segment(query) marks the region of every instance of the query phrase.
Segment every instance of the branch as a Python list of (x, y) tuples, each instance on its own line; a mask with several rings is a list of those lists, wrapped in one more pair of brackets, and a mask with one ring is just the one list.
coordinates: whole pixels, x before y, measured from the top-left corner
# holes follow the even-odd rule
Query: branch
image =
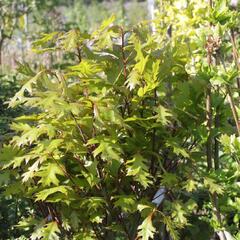
[[(239, 54), (238, 52), (236, 42), (235, 33), (234, 35), (234, 31), (232, 28), (230, 31), (230, 37), (232, 45), (232, 52), (233, 58), (235, 62), (236, 66), (238, 70), (239, 72), (240, 70)], [(240, 88), (240, 79), (238, 76), (237, 78), (237, 84), (239, 90)], [(239, 91), (239, 95), (240, 97), (240, 93)]]
[[(156, 129), (154, 126), (152, 134), (152, 152), (155, 152), (156, 144)], [(150, 168), (150, 172), (151, 172), (153, 176), (155, 173), (154, 155), (152, 155)], [(157, 106), (157, 92), (155, 87), (154, 92), (154, 106)], [(153, 116), (156, 115), (155, 111), (154, 113), (153, 111)]]
[(78, 185), (74, 182), (73, 177), (65, 168), (65, 166), (64, 166), (60, 163), (54, 158), (53, 154), (50, 154), (52, 158), (61, 169), (66, 177), (72, 182), (73, 186), (75, 186), (76, 190), (79, 190), (75, 192), (79, 194), (81, 191), (81, 190)]
[(82, 61), (81, 53), (81, 49), (78, 45), (77, 50), (77, 56), (79, 60), (79, 63), (83, 62)]
[(71, 111), (70, 113), (71, 115), (74, 120), (78, 130), (81, 136), (84, 143), (85, 144), (87, 144), (87, 140), (84, 135), (83, 132), (83, 131), (80, 125), (79, 125), (75, 116)]
[(121, 50), (122, 56), (123, 68), (124, 82), (126, 82), (127, 78), (127, 61), (125, 56), (125, 52), (124, 50), (125, 44), (124, 39), (125, 33), (122, 26), (121, 28), (120, 26), (121, 36)]
[(211, 134), (212, 124), (212, 117), (211, 100), (211, 86), (207, 86), (206, 95), (206, 112), (207, 130), (209, 135), (207, 139), (206, 147), (207, 161), (208, 170), (210, 170), (212, 167), (212, 138)]
[[(214, 149), (214, 165), (216, 171), (219, 167), (219, 145), (218, 136), (215, 136), (214, 141), (215, 142)], [(215, 129), (219, 130), (220, 124), (220, 112), (219, 114), (220, 110), (218, 105), (216, 108), (215, 124)], [(219, 94), (219, 91), (218, 92)]]
[(237, 135), (240, 136), (240, 130), (239, 119), (235, 104), (234, 103), (233, 97), (230, 86), (226, 85), (227, 95), (228, 93), (228, 99), (232, 112), (235, 123), (237, 130)]
[[(121, 28), (120, 26), (121, 38), (121, 51), (122, 57), (123, 69), (124, 83), (126, 83), (127, 79), (127, 60), (126, 58), (124, 49), (125, 45), (124, 39), (125, 35), (125, 33), (122, 26)], [(128, 114), (130, 113), (129, 102), (126, 96), (124, 99), (125, 101), (124, 108), (122, 112), (122, 116), (124, 116), (125, 112), (125, 111), (127, 108)]]
[[(231, 93), (231, 89), (229, 85), (226, 85), (226, 91), (228, 99), (232, 112), (232, 113), (235, 123), (237, 130), (237, 135), (240, 136), (240, 126), (238, 114), (236, 109), (234, 101), (232, 91)], [(226, 73), (227, 73), (227, 72), (224, 60), (221, 55), (219, 55), (224, 69)], [(240, 68), (240, 65), (239, 66)]]

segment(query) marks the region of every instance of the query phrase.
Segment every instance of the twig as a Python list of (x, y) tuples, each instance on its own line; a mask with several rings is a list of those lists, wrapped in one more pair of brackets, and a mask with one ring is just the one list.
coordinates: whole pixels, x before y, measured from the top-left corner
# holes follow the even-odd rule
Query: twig
[(72, 182), (73, 186), (75, 186), (78, 191), (78, 193), (77, 191), (78, 195), (81, 190), (77, 184), (75, 183), (71, 174), (67, 172), (67, 171), (63, 165), (62, 167), (62, 164), (57, 161), (54, 157), (52, 153), (51, 156), (52, 158), (61, 169), (66, 177)]
[[(232, 92), (231, 93), (231, 89), (229, 85), (226, 85), (227, 95), (228, 99), (231, 109), (232, 113), (235, 123), (237, 130), (237, 135), (240, 136), (240, 130), (239, 119), (237, 111), (235, 105)], [(227, 72), (224, 60), (221, 55), (219, 55), (224, 69), (225, 71), (226, 72)]]
[(124, 50), (125, 44), (124, 40), (125, 34), (123, 28), (124, 27), (120, 27), (121, 35), (121, 50), (122, 56), (123, 68), (124, 82), (126, 82), (127, 78), (127, 61), (125, 56), (125, 52)]
[[(230, 31), (230, 37), (232, 45), (232, 54), (236, 65), (238, 69), (239, 72), (240, 70), (239, 54), (238, 52), (236, 42), (235, 33), (234, 35), (234, 31), (232, 28)], [(239, 90), (240, 88), (240, 79), (238, 76), (237, 78), (237, 84)], [(240, 91), (239, 94), (240, 96)]]
[[(121, 51), (122, 57), (123, 69), (124, 83), (126, 83), (127, 79), (127, 61), (124, 48), (125, 48), (125, 44), (124, 40), (125, 34), (123, 27), (120, 27), (121, 37)], [(127, 98), (127, 97), (124, 98), (125, 102), (124, 107), (122, 111), (122, 114), (123, 118), (126, 110), (126, 108), (128, 112), (128, 116), (130, 113), (129, 102)]]
[(81, 49), (78, 45), (77, 50), (77, 54), (79, 62), (80, 64), (82, 62), (81, 51)]
[[(207, 87), (206, 107), (207, 115), (207, 129), (209, 134), (207, 142), (207, 156), (208, 170), (212, 170), (212, 138), (211, 134), (212, 120), (211, 99), (211, 85)], [(207, 50), (207, 58), (209, 67), (211, 67), (212, 63), (212, 56), (214, 52), (214, 46), (218, 46), (219, 49), (218, 43), (212, 36), (208, 36), (208, 41), (206, 46)], [(211, 194), (210, 192), (210, 196), (212, 197), (212, 202), (215, 212), (216, 217), (220, 226), (222, 227), (222, 224), (220, 211), (218, 205), (218, 197), (216, 193)], [(219, 165), (219, 152), (218, 154), (219, 149), (218, 142), (215, 141), (215, 153), (214, 158), (215, 168), (220, 166)], [(217, 108), (216, 110), (216, 114), (215, 125), (219, 126), (219, 112)], [(213, 1), (209, 0), (209, 9), (211, 10), (213, 7)], [(223, 231), (224, 240), (226, 240), (226, 237), (224, 232)], [(210, 28), (212, 25), (212, 23), (210, 23)], [(217, 60), (216, 58), (216, 62), (217, 64)], [(215, 140), (217, 140), (216, 137)]]
[(87, 140), (84, 135), (83, 132), (82, 128), (81, 127), (78, 123), (76, 118), (74, 114), (72, 112), (70, 113), (75, 122), (75, 123), (80, 134), (82, 138), (84, 144), (87, 144)]
[(228, 94), (228, 99), (232, 112), (235, 123), (237, 130), (237, 135), (240, 136), (240, 130), (239, 119), (235, 104), (234, 103), (233, 97), (230, 86), (228, 85), (226, 85), (226, 89)]
[(211, 134), (212, 124), (212, 118), (211, 101), (211, 86), (207, 86), (206, 95), (206, 112), (207, 130), (209, 135), (207, 139), (206, 147), (207, 161), (208, 170), (210, 170), (212, 167), (212, 138)]
[[(215, 145), (214, 143), (214, 165), (216, 171), (219, 167), (219, 145), (218, 136), (215, 136), (214, 141)], [(219, 114), (220, 110), (218, 105), (216, 108), (215, 123), (215, 127), (218, 131), (219, 130), (220, 124), (220, 112)], [(218, 92), (219, 94), (219, 91)]]
[[(155, 152), (156, 144), (156, 129), (154, 126), (152, 134), (152, 152)], [(151, 172), (153, 176), (155, 173), (155, 168), (154, 159), (155, 161), (154, 155), (152, 155), (150, 168), (150, 172)], [(154, 106), (158, 105), (157, 104), (157, 92), (155, 88), (154, 90)], [(157, 115), (155, 114), (157, 113), (153, 112), (153, 116)]]

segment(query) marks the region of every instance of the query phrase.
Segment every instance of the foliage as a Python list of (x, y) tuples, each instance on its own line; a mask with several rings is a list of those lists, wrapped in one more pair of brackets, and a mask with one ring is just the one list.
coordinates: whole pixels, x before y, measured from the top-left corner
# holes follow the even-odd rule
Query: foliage
[[(19, 187), (18, 184), (15, 184), (14, 178), (9, 171), (2, 171), (1, 169), (0, 176), (0, 225), (0, 229), (5, 229), (5, 231), (0, 230), (0, 239), (16, 239), (13, 237), (21, 235), (21, 230), (13, 227), (16, 225), (21, 217), (27, 215), (29, 210), (29, 203), (27, 202), (18, 195), (14, 194), (14, 189)], [(1, 75), (0, 78), (0, 147), (6, 141), (12, 137), (12, 133), (9, 127), (9, 124), (12, 120), (23, 112), (21, 108), (17, 108), (13, 109), (8, 108), (7, 102), (19, 89), (19, 82), (18, 75), (14, 74), (10, 75)], [(13, 183), (10, 188), (6, 188), (6, 187), (9, 183)], [(4, 159), (0, 153), (0, 160), (3, 161)], [(9, 154), (16, 154), (10, 150)]]
[[(25, 77), (25, 82), (21, 89), (10, 101), (9, 107), (22, 106), (29, 109), (29, 113), (16, 118), (10, 128), (16, 133), (11, 140), (5, 145), (0, 154), (1, 174), (15, 180), (8, 185), (6, 191), (33, 202), (33, 208), (21, 220), (17, 226), (25, 230), (25, 236), (29, 239), (151, 239), (210, 239), (213, 234), (230, 234), (237, 237), (239, 226), (239, 139), (238, 123), (237, 92), (238, 63), (233, 63), (238, 46), (232, 34), (229, 42), (229, 29), (235, 32), (239, 25), (239, 13), (229, 8), (225, 0), (216, 1), (212, 8), (204, 1), (175, 1), (169, 4), (163, 1), (155, 22), (156, 32), (151, 34), (148, 23), (142, 23), (130, 30), (114, 24), (114, 17), (105, 20), (99, 28), (92, 33), (86, 34), (76, 30), (46, 34), (39, 40), (33, 43), (34, 51), (39, 53), (50, 52), (61, 52), (64, 56), (66, 64), (48, 69), (40, 65), (37, 73), (27, 65), (21, 65), (20, 71)], [(166, 189), (161, 193), (164, 200), (157, 203), (155, 194), (160, 189)]]
[(0, 133), (2, 136), (9, 131), (9, 127), (8, 125), (12, 120), (14, 118), (20, 113), (20, 109), (12, 109), (8, 108), (8, 106), (7, 102), (9, 99), (11, 97), (18, 91), (20, 86), (18, 82), (17, 75), (13, 74), (11, 75), (0, 75)]

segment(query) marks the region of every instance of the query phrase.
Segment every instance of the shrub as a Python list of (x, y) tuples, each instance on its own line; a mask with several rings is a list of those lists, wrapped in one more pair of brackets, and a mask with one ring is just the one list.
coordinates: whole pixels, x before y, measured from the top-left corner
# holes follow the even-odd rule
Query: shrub
[[(165, 4), (156, 21), (156, 32), (152, 35), (148, 25), (143, 23), (131, 30), (126, 30), (119, 26), (113, 24), (113, 17), (103, 22), (97, 31), (90, 34), (82, 34), (77, 30), (72, 30), (66, 33), (58, 32), (46, 34), (32, 45), (38, 53), (49, 51), (56, 52), (61, 51), (64, 55), (65, 63), (59, 68), (47, 69), (41, 65), (36, 73), (23, 65), (20, 71), (26, 75), (27, 81), (11, 101), (10, 106), (22, 105), (28, 108), (32, 108), (34, 113), (19, 117), (10, 125), (16, 134), (1, 152), (1, 163), (3, 171), (10, 171), (10, 177), (14, 177), (19, 187), (14, 192), (34, 202), (33, 211), (29, 211), (29, 217), (21, 220), (18, 226), (27, 230), (32, 229), (31, 239), (142, 239), (168, 239), (169, 234), (172, 239), (210, 239), (212, 234), (237, 234), (239, 214), (239, 190), (237, 182), (239, 175), (239, 137), (235, 136), (235, 122), (238, 117), (235, 102), (238, 96), (233, 92), (238, 74), (236, 65), (232, 63), (231, 51), (236, 50), (234, 45), (229, 45), (228, 30), (236, 28), (236, 13), (229, 9), (224, 1), (218, 1), (213, 9), (204, 2), (191, 1), (187, 6)], [(6, 191), (13, 186), (9, 185)]]

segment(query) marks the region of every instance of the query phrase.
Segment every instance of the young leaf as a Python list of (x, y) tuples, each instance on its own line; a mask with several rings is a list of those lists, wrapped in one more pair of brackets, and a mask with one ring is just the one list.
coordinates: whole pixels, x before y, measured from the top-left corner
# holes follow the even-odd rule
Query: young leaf
[(138, 228), (138, 239), (145, 240), (149, 240), (154, 238), (154, 233), (156, 232), (156, 228), (153, 226), (152, 221), (152, 217), (153, 213), (152, 213), (146, 218), (145, 218), (141, 225)]
[(223, 193), (223, 187), (215, 183), (215, 180), (208, 177), (205, 177), (204, 180), (204, 185), (209, 189), (210, 193), (224, 194)]
[(150, 178), (151, 177), (149, 173), (148, 174), (148, 169), (145, 163), (147, 161), (139, 154), (135, 154), (132, 160), (127, 161), (127, 176), (133, 176), (136, 181), (137, 181), (145, 188), (151, 184), (152, 182)]
[[(34, 201), (45, 201), (49, 196), (59, 192), (65, 195), (66, 196), (67, 196), (70, 190), (70, 187), (61, 185), (62, 186), (59, 186), (51, 188), (45, 189), (41, 191), (36, 194), (36, 200)], [(61, 201), (61, 198), (59, 198), (59, 201)]]
[(38, 181), (44, 186), (50, 186), (51, 184), (58, 185), (59, 183), (59, 181), (56, 175), (59, 175), (64, 176), (64, 172), (62, 168), (60, 166), (60, 162), (59, 165), (56, 163), (48, 163), (44, 165), (43, 165), (35, 175), (36, 176), (40, 177), (42, 178)]
[(41, 239), (46, 240), (56, 240), (60, 239), (59, 232), (60, 234), (60, 230), (58, 226), (57, 222), (53, 221), (55, 222), (46, 223), (48, 224), (38, 226), (35, 231), (31, 236), (30, 239), (33, 240)]

